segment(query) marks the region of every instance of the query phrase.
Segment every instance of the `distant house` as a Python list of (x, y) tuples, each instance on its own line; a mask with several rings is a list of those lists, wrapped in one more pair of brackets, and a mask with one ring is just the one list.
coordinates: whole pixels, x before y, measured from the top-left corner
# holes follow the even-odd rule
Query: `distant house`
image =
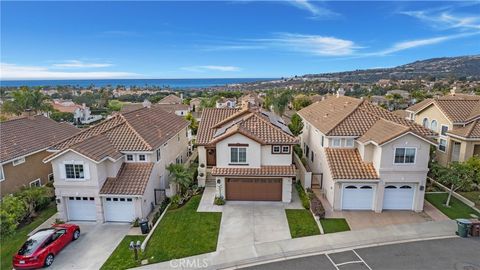
[(193, 112), (198, 112), (202, 110), (200, 109), (202, 109), (200, 105), (201, 103), (201, 99), (197, 98), (192, 98), (190, 101), (190, 111)]
[(388, 106), (388, 99), (384, 96), (380, 96), (374, 95), (376, 96), (371, 96), (369, 99), (369, 101), (373, 104), (377, 106)]
[(235, 108), (236, 106), (236, 99), (234, 98), (226, 98), (222, 97), (216, 101), (216, 108)]
[(0, 123), (0, 188), (2, 197), (17, 191), (22, 187), (37, 186), (43, 185), (50, 181), (53, 181), (52, 168), (50, 164), (43, 164), (42, 159), (50, 154), (46, 150), (52, 145), (75, 134), (80, 130), (69, 124), (56, 122), (46, 117), (38, 115), (36, 116), (31, 115)]
[(137, 218), (146, 218), (164, 194), (171, 195), (175, 194), (175, 188), (170, 188), (169, 174), (166, 168), (171, 163), (182, 163), (187, 159), (188, 149), (188, 121), (172, 113), (168, 113), (157, 106), (151, 106), (121, 114), (117, 114), (110, 118), (54, 145), (49, 150), (51, 155), (45, 158), (44, 162), (51, 162), (55, 179), (54, 185), (59, 219), (67, 220), (91, 221), (104, 222), (131, 222)]
[(62, 112), (73, 113), (74, 122), (83, 124), (87, 124), (98, 121), (98, 120), (102, 119), (102, 115), (92, 115), (89, 106), (88, 108), (85, 104), (79, 105), (70, 100), (54, 99), (52, 103), (53, 109)]
[(259, 98), (257, 94), (255, 93), (249, 93), (247, 94), (242, 96), (240, 99), (241, 104), (248, 103), (255, 106), (262, 107), (263, 101), (263, 99)]
[(456, 94), (454, 89), (450, 95), (425, 100), (407, 108), (406, 111), (408, 114), (407, 118), (427, 128), (439, 133), (436, 158), (440, 164), (445, 165), (453, 161), (458, 161), (462, 162), (475, 155), (480, 156), (480, 96), (476, 95)]
[(156, 104), (152, 105), (150, 101), (146, 100), (144, 102), (140, 103), (132, 103), (124, 104), (119, 112), (124, 113), (129, 112), (140, 109), (145, 107), (149, 107), (153, 106), (161, 108), (166, 111), (170, 113), (174, 113), (179, 116), (183, 116), (187, 115), (190, 110), (189, 111), (189, 106), (185, 104), (172, 104), (168, 103)]
[(158, 104), (182, 104), (183, 102), (183, 94), (179, 97), (173, 94), (170, 94), (159, 101)]

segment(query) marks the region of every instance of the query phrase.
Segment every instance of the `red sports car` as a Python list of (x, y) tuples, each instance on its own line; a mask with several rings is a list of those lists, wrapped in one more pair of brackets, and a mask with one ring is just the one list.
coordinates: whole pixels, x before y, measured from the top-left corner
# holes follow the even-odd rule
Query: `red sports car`
[(51, 228), (39, 230), (30, 236), (13, 258), (13, 267), (16, 269), (29, 269), (47, 267), (52, 264), (56, 255), (66, 246), (71, 242), (79, 238), (80, 234), (80, 230), (79, 226), (72, 224), (54, 224)]

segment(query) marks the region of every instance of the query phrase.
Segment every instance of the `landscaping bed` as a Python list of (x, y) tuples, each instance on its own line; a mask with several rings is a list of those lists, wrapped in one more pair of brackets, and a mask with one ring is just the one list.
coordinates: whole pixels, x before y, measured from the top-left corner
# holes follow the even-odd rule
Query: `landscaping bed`
[(433, 193), (425, 195), (426, 200), (433, 205), (443, 213), (452, 219), (465, 218), (472, 218), (471, 215), (472, 214), (480, 216), (480, 213), (479, 213), (456, 198), (452, 196), (450, 202), (450, 207), (444, 206), (448, 196), (448, 193)]
[(55, 203), (51, 203), (48, 207), (41, 211), (37, 213), (37, 216), (28, 224), (26, 224), (21, 227), (16, 229), (14, 233), (6, 237), (2, 237), (0, 242), (1, 250), (1, 260), (0, 269), (12, 269), (12, 257), (18, 250), (21, 246), (28, 238), (27, 234), (28, 234), (40, 225), (57, 212), (57, 209)]
[(475, 203), (475, 207), (480, 208), (480, 191), (472, 191), (468, 192), (460, 192), (458, 193), (468, 199), (474, 203)]
[(289, 226), (291, 236), (294, 238), (321, 234), (317, 224), (309, 210), (301, 209), (286, 209), (286, 214)]
[(350, 228), (346, 220), (342, 218), (330, 218), (326, 219), (319, 219), (325, 234), (346, 231), (350, 231)]

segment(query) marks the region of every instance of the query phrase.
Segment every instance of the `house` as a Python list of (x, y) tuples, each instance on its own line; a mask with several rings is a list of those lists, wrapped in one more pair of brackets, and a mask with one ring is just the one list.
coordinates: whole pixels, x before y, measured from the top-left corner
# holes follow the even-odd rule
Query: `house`
[(175, 193), (174, 187), (170, 187), (166, 166), (172, 163), (182, 163), (186, 160), (189, 143), (187, 137), (188, 122), (181, 117), (165, 111), (157, 106), (151, 106), (125, 113), (116, 115), (71, 137), (56, 144), (49, 149), (52, 153), (43, 162), (51, 162), (55, 179), (54, 185), (59, 219), (67, 220), (78, 220), (104, 222), (130, 222), (137, 218), (146, 218), (164, 194), (171, 195)]
[(180, 97), (177, 96), (173, 94), (170, 94), (159, 101), (158, 104), (182, 104), (183, 102), (183, 94), (180, 94)]
[(201, 105), (201, 99), (199, 98), (192, 98), (190, 101), (189, 105), (190, 107), (190, 111), (193, 112), (200, 112), (202, 108), (201, 109), (200, 103)]
[(226, 98), (222, 97), (216, 101), (216, 108), (235, 108), (236, 106), (236, 99), (234, 98)]
[(90, 108), (86, 106), (86, 104), (79, 105), (70, 100), (54, 99), (52, 103), (53, 109), (62, 112), (72, 113), (75, 123), (87, 124), (95, 122), (102, 119), (102, 115), (92, 115)]
[(377, 106), (387, 107), (389, 102), (387, 98), (385, 96), (381, 96), (375, 95), (368, 98), (371, 103)]
[(292, 163), (292, 148), (298, 141), (291, 133), (280, 117), (265, 111), (245, 105), (241, 108), (204, 108), (202, 119), (199, 126), (196, 142), (198, 147), (199, 159), (199, 171), (198, 182), (199, 186), (216, 186), (216, 197), (222, 197), (228, 200), (253, 201), (274, 201), (291, 202), (292, 180), (295, 175), (295, 167)]
[(46, 117), (39, 115), (27, 115), (27, 112), (23, 117), (3, 122), (0, 122), (0, 188), (2, 197), (17, 191), (22, 187), (37, 186), (43, 185), (53, 180), (52, 169), (51, 164), (43, 164), (42, 159), (50, 154), (46, 150), (52, 145), (77, 133), (80, 130), (67, 123), (59, 123)]
[(248, 103), (255, 106), (262, 107), (263, 101), (261, 98), (259, 98), (257, 94), (253, 92), (244, 95), (240, 98), (240, 102), (241, 104)]
[(453, 92), (449, 95), (424, 100), (406, 109), (408, 114), (407, 118), (427, 128), (439, 133), (436, 155), (437, 161), (442, 165), (446, 165), (452, 161), (464, 161), (475, 155), (480, 155), (480, 96), (475, 95), (460, 94)]
[[(155, 104), (154, 106), (161, 108), (166, 111), (170, 113), (174, 113), (179, 116), (186, 116), (190, 110), (189, 111), (189, 106), (185, 104), (173, 104), (164, 103), (160, 104)], [(124, 104), (119, 112), (123, 113), (132, 111), (140, 109), (144, 107), (148, 107), (152, 106), (151, 102), (147, 100), (145, 100), (141, 103), (132, 103)]]
[(365, 100), (348, 97), (337, 94), (307, 107), (298, 112), (305, 124), (301, 136), (301, 144), (306, 158), (313, 175), (318, 176), (320, 192), (324, 194), (334, 210), (371, 210), (378, 212), (385, 210), (407, 210), (422, 211), (430, 150), (430, 145), (435, 145), (434, 139), (437, 133), (398, 116)]

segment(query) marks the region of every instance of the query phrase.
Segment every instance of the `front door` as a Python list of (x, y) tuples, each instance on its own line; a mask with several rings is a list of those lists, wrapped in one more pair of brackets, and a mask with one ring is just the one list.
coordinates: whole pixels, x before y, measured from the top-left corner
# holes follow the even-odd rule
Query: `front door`
[(208, 167), (212, 166), (216, 166), (216, 148), (208, 148), (206, 149), (207, 155), (207, 165)]

